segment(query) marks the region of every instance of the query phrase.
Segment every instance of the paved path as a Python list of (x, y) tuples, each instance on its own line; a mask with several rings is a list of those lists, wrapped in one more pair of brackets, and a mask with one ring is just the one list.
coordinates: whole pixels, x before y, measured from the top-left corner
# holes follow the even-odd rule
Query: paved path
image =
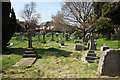
[(20, 61), (13, 65), (14, 66), (30, 66), (38, 59), (34, 58), (22, 58)]

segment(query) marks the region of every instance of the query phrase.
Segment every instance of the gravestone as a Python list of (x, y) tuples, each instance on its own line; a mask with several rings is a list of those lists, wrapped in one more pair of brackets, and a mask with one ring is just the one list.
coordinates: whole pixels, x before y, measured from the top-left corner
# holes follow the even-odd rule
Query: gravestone
[(88, 38), (82, 38), (83, 42), (88, 42)]
[(16, 40), (20, 41), (22, 39), (22, 35), (18, 35), (20, 36), (17, 36)]
[(43, 32), (43, 41), (45, 41), (45, 32)]
[(20, 32), (20, 35), (24, 35), (24, 33), (22, 32)]
[(105, 45), (104, 45), (102, 46), (101, 46), (100, 50), (103, 51), (107, 50), (108, 48), (109, 50), (109, 47)]
[(90, 38), (90, 33), (87, 33), (85, 37), (86, 38), (89, 40)]
[(63, 33), (63, 39), (64, 37), (64, 31)]
[(58, 37), (58, 33), (56, 33), (56, 37)]
[(52, 37), (51, 41), (55, 41), (54, 38), (54, 32), (52, 32)]
[(40, 42), (40, 35), (42, 34), (38, 33), (38, 39)]
[(68, 37), (72, 40), (74, 40), (76, 38), (74, 37)]
[(112, 49), (106, 49), (108, 50), (104, 51), (100, 58), (99, 62), (98, 71), (99, 71), (101, 75), (106, 76), (104, 75), (115, 77), (116, 76), (120, 76), (120, 49), (114, 49), (116, 50)]
[(49, 33), (48, 32), (47, 37), (50, 37), (51, 34)]
[(75, 49), (78, 50), (84, 50), (84, 46), (82, 45), (75, 45)]
[(23, 37), (28, 37), (28, 33), (23, 35), (25, 36)]
[(96, 50), (97, 44), (95, 40), (94, 41), (95, 37), (95, 34), (93, 32), (90, 37), (91, 40), (90, 40), (88, 44), (89, 46), (88, 45), (89, 50)]
[(59, 43), (62, 39), (61, 38), (57, 38), (56, 42)]
[(16, 37), (18, 35), (14, 34), (13, 33), (13, 37)]
[(66, 33), (65, 36), (65, 40), (68, 41), (69, 41), (68, 33)]
[(64, 42), (65, 41), (61, 40), (58, 42), (61, 43), (61, 46), (64, 46)]
[(58, 52), (45, 52), (45, 55), (48, 56), (56, 56), (57, 57), (58, 56)]
[(31, 31), (31, 37), (35, 37), (35, 32), (33, 31)]
[(77, 31), (76, 31), (73, 33), (75, 37), (74, 39), (77, 39)]
[(76, 44), (77, 43), (81, 43), (81, 41), (75, 41), (74, 43)]

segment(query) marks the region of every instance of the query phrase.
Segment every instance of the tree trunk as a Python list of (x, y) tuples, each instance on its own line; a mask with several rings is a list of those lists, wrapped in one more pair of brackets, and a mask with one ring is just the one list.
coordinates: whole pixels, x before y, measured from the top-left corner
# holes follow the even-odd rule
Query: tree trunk
[(112, 39), (111, 38), (111, 32), (108, 32), (107, 37), (108, 40)]
[(86, 35), (85, 28), (83, 32), (83, 36), (85, 39), (85, 33)]

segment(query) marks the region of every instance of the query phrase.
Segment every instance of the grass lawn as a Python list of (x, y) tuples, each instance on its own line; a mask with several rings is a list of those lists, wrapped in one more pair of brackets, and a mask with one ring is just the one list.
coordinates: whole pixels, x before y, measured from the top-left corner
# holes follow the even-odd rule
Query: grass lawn
[[(56, 42), (56, 41), (50, 41), (51, 37), (50, 35), (50, 37), (46, 37), (47, 44), (44, 44), (39, 41), (40, 42), (34, 42), (32, 43), (35, 50), (38, 54), (38, 55), (42, 57), (42, 59), (38, 59), (34, 65), (31, 66), (33, 67), (22, 66), (24, 67), (13, 67), (13, 65), (21, 59), (24, 52), (28, 46), (28, 43), (27, 38), (23, 37), (21, 41), (17, 41), (16, 38), (17, 37), (12, 37), (12, 38), (9, 42), (9, 43), (13, 43), (15, 44), (11, 47), (5, 50), (3, 50), (2, 61), (2, 72), (3, 70), (2, 77), (5, 78), (100, 78), (110, 78), (107, 76), (100, 76), (100, 75), (97, 69), (98, 68), (99, 60), (98, 60), (94, 63), (89, 63), (91, 64), (84, 63), (81, 59), (82, 55), (87, 51), (76, 51), (74, 47), (75, 47), (74, 41), (79, 40), (77, 39), (69, 41), (65, 41), (66, 48), (60, 48), (59, 45), (61, 44), (57, 43)], [(103, 38), (95, 40), (97, 41), (97, 49), (95, 52), (99, 58), (101, 56), (102, 52), (100, 51), (99, 50), (102, 45), (105, 44), (111, 48), (116, 49), (118, 49), (118, 40), (107, 40)], [(45, 56), (45, 52), (49, 52), (50, 51), (57, 52), (59, 53), (59, 57), (49, 56)], [(62, 33), (60, 36), (59, 34), (59, 38), (61, 38), (64, 40), (66, 39), (62, 37)], [(33, 40), (38, 38), (38, 36), (32, 38)], [(56, 48), (60, 50), (52, 49), (50, 48)], [(63, 57), (69, 55), (71, 57)], [(54, 38), (56, 40), (57, 38), (55, 35)], [(41, 41), (42, 40), (42, 36), (40, 36)]]

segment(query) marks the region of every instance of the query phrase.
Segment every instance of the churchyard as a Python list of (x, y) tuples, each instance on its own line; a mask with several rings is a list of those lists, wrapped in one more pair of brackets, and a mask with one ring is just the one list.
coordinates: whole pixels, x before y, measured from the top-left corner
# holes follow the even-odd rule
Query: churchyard
[[(5, 78), (115, 78), (119, 76), (101, 76), (101, 75), (98, 69), (99, 64), (101, 55), (104, 53), (103, 49), (101, 49), (101, 46), (105, 45), (109, 47), (111, 49), (118, 49), (119, 47), (118, 42), (120, 41), (116, 40), (107, 40), (104, 38), (100, 38), (102, 37), (97, 38), (94, 47), (90, 47), (90, 45), (88, 50), (88, 46), (86, 42), (83, 42), (83, 41), (82, 37), (80, 40), (78, 37), (74, 39), (72, 38), (76, 36), (73, 34), (72, 33), (70, 38), (70, 36), (68, 37), (69, 34), (68, 34), (63, 37), (63, 34), (61, 33), (55, 34), (55, 32), (53, 37), (52, 34), (47, 33), (45, 36), (41, 35), (38, 36), (38, 32), (35, 36), (33, 34), (32, 41), (32, 45), (34, 49), (38, 55), (38, 57), (34, 64), (33, 64), (29, 66), (25, 65), (26, 66), (13, 66), (22, 59), (24, 54), (28, 47), (28, 38), (24, 35), (23, 35), (20, 40), (17, 36), (14, 35), (9, 42), (10, 43), (14, 43), (10, 45), (12, 46), (8, 46), (8, 48), (2, 51), (4, 52), (2, 56), (2, 77)], [(92, 41), (92, 36), (90, 40), (94, 43), (94, 41)], [(20, 35), (20, 33), (15, 33), (18, 35)], [(90, 48), (94, 48), (94, 51), (93, 49), (91, 50)], [(93, 58), (91, 58), (87, 56), (91, 56)], [(102, 60), (101, 58), (101, 62), (102, 64)], [(91, 44), (92, 43), (88, 44), (91, 45)], [(96, 44), (96, 48), (95, 46)]]

